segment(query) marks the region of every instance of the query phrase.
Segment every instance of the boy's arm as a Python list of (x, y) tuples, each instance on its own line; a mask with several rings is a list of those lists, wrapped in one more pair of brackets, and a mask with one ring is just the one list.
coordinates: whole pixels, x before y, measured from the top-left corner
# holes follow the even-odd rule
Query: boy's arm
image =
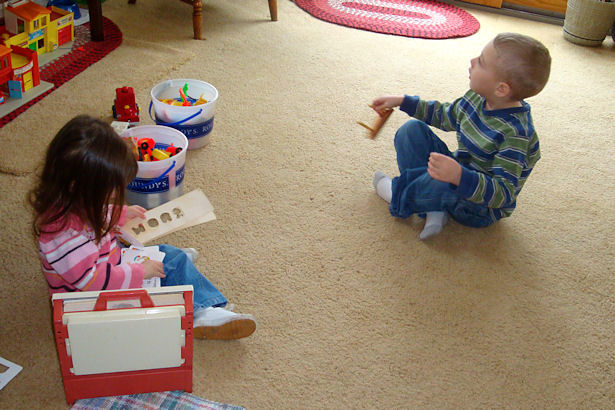
[(457, 131), (459, 108), (459, 104), (463, 97), (457, 99), (451, 103), (441, 103), (434, 100), (430, 101), (422, 100), (417, 96), (410, 96), (406, 95), (403, 100), (400, 106), (400, 110), (405, 112), (411, 116), (428, 124), (446, 131)]

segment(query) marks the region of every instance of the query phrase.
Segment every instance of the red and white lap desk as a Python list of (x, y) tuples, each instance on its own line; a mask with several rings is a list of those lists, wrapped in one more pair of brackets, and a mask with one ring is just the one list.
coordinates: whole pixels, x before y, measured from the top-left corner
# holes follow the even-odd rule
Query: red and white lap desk
[(52, 298), (54, 331), (67, 402), (71, 404), (77, 399), (174, 390), (192, 391), (193, 323), (193, 289), (191, 285), (156, 288), (82, 292), (54, 294)]

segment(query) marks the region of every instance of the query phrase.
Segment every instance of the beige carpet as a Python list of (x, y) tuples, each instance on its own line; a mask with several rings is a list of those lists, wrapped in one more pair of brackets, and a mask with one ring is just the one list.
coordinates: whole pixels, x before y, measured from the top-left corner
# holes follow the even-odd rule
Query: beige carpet
[[(165, 237), (166, 243), (200, 249), (199, 267), (237, 306), (237, 310), (254, 314), (259, 322), (254, 336), (237, 342), (198, 341), (194, 348), (194, 394), (207, 399), (254, 409), (389, 408), (615, 408), (615, 365), (614, 206), (615, 167), (613, 163), (615, 118), (613, 104), (615, 46), (609, 38), (601, 48), (584, 48), (564, 41), (561, 27), (471, 10), (481, 23), (480, 32), (468, 38), (434, 41), (391, 36), (350, 29), (317, 20), (288, 1), (279, 1), (279, 22), (270, 23), (266, 0), (211, 0), (204, 6), (204, 41), (192, 41), (190, 8), (181, 2), (149, 0), (130, 7), (125, 0), (106, 0), (103, 13), (118, 25), (126, 37), (123, 45), (0, 130), (1, 165), (23, 176), (0, 174), (2, 267), (0, 286), (0, 356), (24, 366), (24, 370), (0, 392), (0, 408), (66, 408), (51, 328), (47, 291), (29, 230), (30, 215), (23, 201), (46, 143), (62, 124), (79, 112), (108, 117), (116, 86), (135, 86), (140, 106), (148, 106), (150, 87), (165, 78), (197, 78), (214, 84), (221, 92), (211, 144), (187, 155), (185, 189), (202, 189), (214, 205), (218, 220)], [(467, 89), (469, 60), (499, 31), (521, 31), (545, 42), (553, 56), (552, 77), (544, 92), (530, 100), (544, 155), (521, 195), (514, 216), (482, 231), (450, 223), (439, 237), (427, 243), (417, 240), (422, 224), (414, 218), (402, 222), (390, 216), (385, 203), (374, 194), (371, 179), (374, 171), (396, 172), (392, 135), (407, 117), (396, 111), (377, 140), (368, 140), (356, 122), (374, 119), (366, 105), (379, 94), (403, 92), (444, 100), (459, 96)], [(152, 123), (144, 112), (143, 123)]]

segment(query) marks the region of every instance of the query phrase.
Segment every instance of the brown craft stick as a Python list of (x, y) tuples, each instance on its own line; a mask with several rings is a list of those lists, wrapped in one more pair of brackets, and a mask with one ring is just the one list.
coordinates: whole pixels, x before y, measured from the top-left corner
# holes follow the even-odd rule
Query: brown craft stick
[[(394, 110), (389, 108), (385, 110), (382, 114), (378, 116), (371, 126), (369, 126), (362, 122), (356, 122), (360, 125), (364, 127), (370, 131), (369, 136), (371, 139), (375, 139), (381, 129), (389, 118), (393, 111)], [(374, 107), (371, 105), (369, 106), (372, 108)]]

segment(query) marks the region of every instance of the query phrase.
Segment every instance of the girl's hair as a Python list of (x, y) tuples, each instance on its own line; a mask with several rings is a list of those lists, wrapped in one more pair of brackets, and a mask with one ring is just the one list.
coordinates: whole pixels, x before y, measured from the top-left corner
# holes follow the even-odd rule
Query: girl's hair
[(547, 48), (539, 41), (531, 37), (516, 33), (500, 33), (495, 38), (493, 43), (499, 58), (499, 70), (512, 89), (511, 99), (520, 100), (536, 95), (543, 89), (547, 82), (550, 74), (551, 60), (550, 54)]
[(128, 183), (135, 178), (138, 166), (129, 144), (119, 136), (110, 125), (101, 120), (85, 115), (79, 115), (63, 126), (48, 146), (42, 171), (34, 188), (29, 195), (29, 201), (34, 210), (33, 230), (36, 236), (45, 231), (45, 226), (56, 222), (60, 225), (53, 231), (58, 231), (64, 228), (70, 214), (74, 214), (93, 229), (97, 243), (118, 223), (125, 197), (125, 189)]

